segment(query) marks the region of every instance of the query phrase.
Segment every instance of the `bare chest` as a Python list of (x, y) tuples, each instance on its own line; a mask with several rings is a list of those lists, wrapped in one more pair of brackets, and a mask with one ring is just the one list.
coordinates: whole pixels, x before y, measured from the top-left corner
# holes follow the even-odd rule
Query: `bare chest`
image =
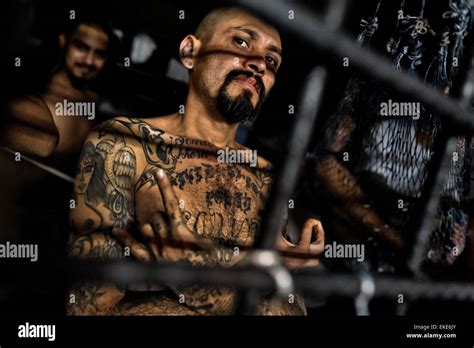
[[(217, 163), (213, 158), (199, 158), (182, 158), (176, 162), (176, 166), (167, 172), (179, 202), (184, 221), (188, 229), (199, 235), (217, 240), (227, 244), (238, 245), (251, 245), (259, 228), (261, 215), (264, 206), (267, 189), (265, 181), (258, 173), (236, 164)], [(158, 169), (158, 165), (149, 165), (141, 181), (141, 185), (136, 194), (136, 202), (137, 216), (142, 220), (148, 220), (154, 209), (159, 209), (160, 202), (149, 204), (159, 198), (152, 179), (146, 177), (151, 176), (154, 171)]]

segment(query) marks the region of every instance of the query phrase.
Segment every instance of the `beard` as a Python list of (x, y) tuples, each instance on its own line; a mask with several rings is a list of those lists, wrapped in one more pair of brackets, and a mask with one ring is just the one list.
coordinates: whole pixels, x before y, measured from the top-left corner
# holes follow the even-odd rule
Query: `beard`
[[(227, 123), (231, 124), (248, 121), (253, 122), (257, 117), (260, 111), (262, 105), (266, 97), (265, 88), (262, 80), (260, 76), (256, 76), (251, 72), (243, 70), (232, 70), (227, 76), (219, 90), (216, 100), (217, 109), (224, 118)], [(245, 76), (249, 78), (253, 77), (256, 81), (256, 87), (258, 94), (258, 103), (253, 107), (252, 98), (253, 92), (244, 89), (237, 97), (231, 97), (227, 92), (227, 88), (234, 79), (241, 75)]]

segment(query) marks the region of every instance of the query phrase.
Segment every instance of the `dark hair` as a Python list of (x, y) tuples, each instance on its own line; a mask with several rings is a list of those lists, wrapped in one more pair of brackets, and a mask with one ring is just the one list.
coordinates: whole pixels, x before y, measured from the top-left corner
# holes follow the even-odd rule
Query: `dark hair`
[(97, 16), (85, 16), (87, 17), (82, 17), (74, 19), (69, 20), (66, 25), (64, 29), (64, 33), (66, 37), (70, 37), (77, 29), (81, 24), (84, 24), (95, 27), (106, 33), (111, 41), (115, 36), (113, 29), (113, 27), (109, 21), (103, 17)]

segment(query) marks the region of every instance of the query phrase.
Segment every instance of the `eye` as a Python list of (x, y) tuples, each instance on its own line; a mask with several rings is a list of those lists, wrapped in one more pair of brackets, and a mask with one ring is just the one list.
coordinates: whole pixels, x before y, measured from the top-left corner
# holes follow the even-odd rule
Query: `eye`
[(75, 46), (79, 51), (83, 52), (87, 51), (87, 46), (83, 44), (79, 43), (76, 43)]
[(100, 59), (105, 59), (107, 55), (105, 52), (101, 51), (97, 51), (96, 54), (96, 56)]
[(241, 38), (237, 37), (235, 37), (234, 40), (234, 42), (238, 45), (242, 47), (249, 48), (249, 45), (247, 41)]
[(276, 59), (272, 58), (274, 57), (268, 56), (267, 55), (266, 60), (267, 62), (271, 64), (271, 65), (275, 67), (277, 66), (277, 62)]

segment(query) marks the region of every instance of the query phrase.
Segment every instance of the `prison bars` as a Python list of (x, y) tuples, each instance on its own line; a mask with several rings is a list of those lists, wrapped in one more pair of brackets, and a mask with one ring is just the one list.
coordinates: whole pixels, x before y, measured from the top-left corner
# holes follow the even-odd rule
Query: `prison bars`
[[(435, 152), (430, 161), (428, 174), (424, 184), (421, 199), (414, 218), (410, 225), (415, 235), (415, 244), (407, 253), (409, 260), (408, 264), (412, 272), (418, 276), (422, 276), (421, 266), (441, 193), (443, 181), (449, 168), (448, 163), (449, 154), (455, 150), (455, 139), (449, 135), (472, 133), (474, 124), (474, 114), (469, 111), (458, 102), (430, 86), (426, 85), (418, 79), (396, 70), (388, 60), (357, 45), (349, 38), (327, 24), (327, 20), (321, 19), (303, 6), (296, 4), (292, 4), (291, 8), (296, 19), (291, 20), (288, 16), (288, 5), (283, 1), (274, 1), (270, 7), (264, 2), (248, 0), (240, 0), (240, 4), (284, 29), (306, 39), (313, 47), (334, 57), (349, 59), (350, 66), (392, 88), (400, 93), (417, 99), (433, 112), (440, 114), (444, 122), (448, 123), (450, 127), (444, 127), (435, 145)], [(302, 127), (308, 127), (312, 124), (302, 118), (296, 120), (295, 128)], [(274, 237), (277, 232), (273, 230), (269, 234)], [(265, 222), (261, 225), (265, 231)]]
[[(453, 124), (457, 130), (473, 132), (474, 128), (473, 114), (466, 110), (453, 100), (416, 79), (393, 69), (390, 63), (382, 58), (355, 45), (352, 40), (336, 31), (301, 6), (292, 6), (299, 19), (294, 21), (288, 20), (287, 8), (282, 1), (275, 1), (269, 6), (263, 2), (240, 1), (243, 5), (282, 27), (303, 37), (315, 47), (336, 57), (349, 59), (351, 66), (389, 86), (401, 93), (416, 97), (426, 106)], [(171, 285), (175, 283), (183, 284), (210, 283), (260, 291), (276, 289), (274, 279), (256, 264), (247, 269), (207, 269), (174, 265), (137, 265), (117, 264), (98, 269), (103, 279), (119, 278), (122, 282), (132, 277), (131, 281), (143, 280)], [(458, 283), (395, 279), (376, 277), (374, 281), (375, 293), (389, 296), (401, 293), (414, 297), (452, 298), (462, 300), (474, 300), (474, 285)], [(304, 294), (322, 293), (344, 294), (348, 296), (356, 296), (360, 291), (360, 280), (357, 275), (315, 273), (313, 274), (293, 274), (296, 290), (302, 290)], [(293, 135), (289, 142), (294, 148), (292, 153), (296, 157), (286, 163), (296, 163), (296, 158), (300, 158), (308, 141), (312, 124), (314, 124), (325, 73), (320, 69), (313, 75), (316, 93), (311, 96), (311, 82), (302, 99), (302, 109), (307, 111), (295, 123)], [(298, 166), (287, 165), (282, 168), (279, 177), (285, 174), (290, 180), (286, 183), (282, 182), (276, 187), (272, 204), (266, 212), (267, 217), (262, 226), (263, 233), (257, 237), (255, 247), (259, 249), (273, 249), (272, 242), (280, 229), (272, 228), (280, 218), (283, 204), (286, 204), (287, 196), (293, 187)], [(430, 201), (437, 201), (438, 192), (432, 192)], [(440, 149), (446, 149), (447, 142), (440, 144)], [(89, 266), (85, 275), (91, 275)], [(250, 297), (259, 296), (254, 291)], [(435, 178), (441, 175), (434, 173)], [(420, 243), (425, 242), (423, 237)], [(302, 135), (306, 137), (295, 138)]]

